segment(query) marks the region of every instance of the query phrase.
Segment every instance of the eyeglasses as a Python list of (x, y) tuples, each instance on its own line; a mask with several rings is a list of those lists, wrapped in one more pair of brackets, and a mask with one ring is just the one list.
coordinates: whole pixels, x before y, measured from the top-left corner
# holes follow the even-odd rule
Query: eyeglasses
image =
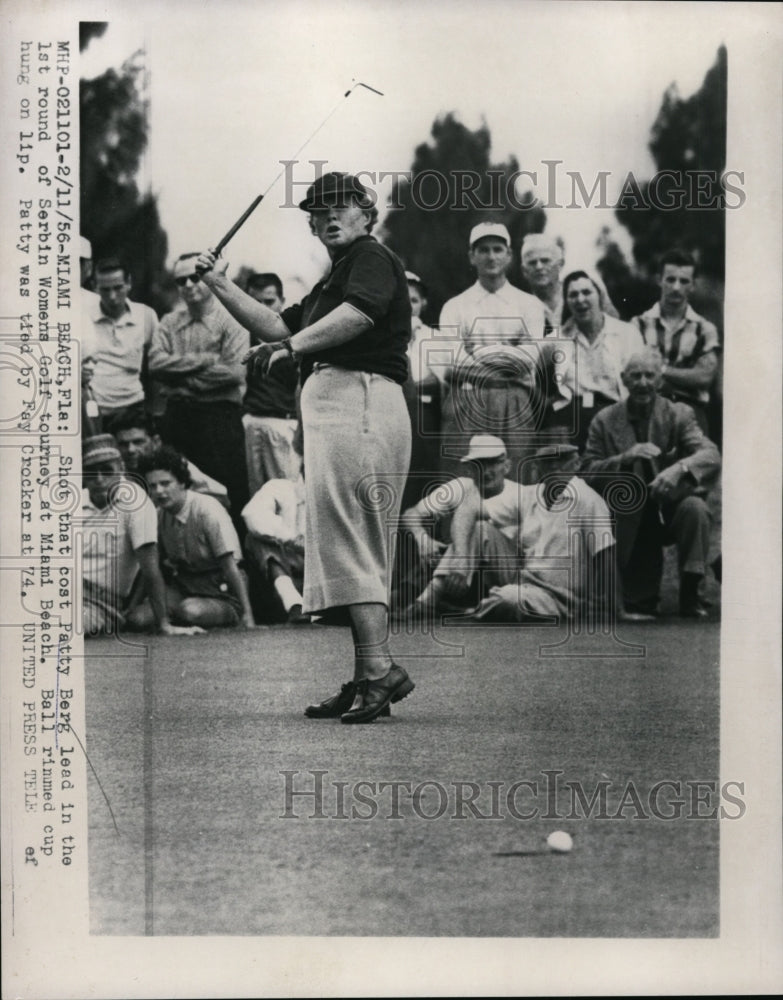
[(184, 287), (188, 282), (192, 282), (194, 285), (199, 283), (201, 279), (199, 275), (195, 273), (185, 276), (175, 278), (176, 284), (180, 287)]

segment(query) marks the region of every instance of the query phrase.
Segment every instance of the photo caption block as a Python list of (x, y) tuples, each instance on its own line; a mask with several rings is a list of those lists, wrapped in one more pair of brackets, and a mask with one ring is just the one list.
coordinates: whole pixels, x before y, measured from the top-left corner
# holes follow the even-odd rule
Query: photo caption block
[(82, 299), (79, 278), (79, 56), (78, 23), (19, 19), (3, 40), (2, 81), (3, 115), (0, 349), (3, 389), (0, 401), (1, 534), (2, 642), (4, 888), (12, 904), (5, 916), (5, 932), (19, 943), (46, 940), (48, 933), (87, 933), (87, 807), (83, 646), (80, 630), (78, 564), (73, 522), (80, 509), (80, 350)]

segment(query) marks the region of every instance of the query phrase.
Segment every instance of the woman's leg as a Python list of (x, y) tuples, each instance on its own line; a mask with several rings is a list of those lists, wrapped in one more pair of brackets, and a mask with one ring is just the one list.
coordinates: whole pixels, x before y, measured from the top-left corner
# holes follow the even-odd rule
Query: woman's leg
[(388, 607), (384, 604), (378, 603), (350, 604), (348, 608), (351, 619), (351, 629), (354, 640), (354, 682), (366, 679), (376, 680), (385, 676), (391, 668), (392, 662), (388, 644)]

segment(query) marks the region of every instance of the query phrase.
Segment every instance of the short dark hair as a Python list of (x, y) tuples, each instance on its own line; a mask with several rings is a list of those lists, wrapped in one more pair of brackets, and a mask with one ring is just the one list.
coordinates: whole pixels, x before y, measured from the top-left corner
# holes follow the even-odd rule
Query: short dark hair
[(260, 272), (252, 274), (247, 278), (246, 285), (246, 291), (256, 290), (260, 291), (269, 286), (274, 286), (279, 298), (283, 299), (283, 285), (279, 276), (273, 272)]
[(153, 418), (147, 415), (142, 416), (134, 415), (132, 412), (115, 419), (112, 425), (112, 433), (116, 436), (117, 432), (135, 429), (141, 429), (145, 431), (149, 437), (153, 437), (159, 433), (155, 425)]
[(690, 252), (682, 248), (672, 248), (664, 253), (660, 258), (658, 269), (658, 275), (662, 274), (666, 265), (671, 265), (679, 267), (692, 267), (695, 275), (697, 268), (697, 264), (695, 256)]
[(151, 471), (167, 471), (185, 487), (188, 488), (193, 484), (187, 461), (184, 456), (171, 447), (165, 445), (140, 458), (137, 471), (144, 479)]
[(198, 257), (200, 255), (198, 251), (184, 253), (179, 255), (174, 262), (174, 265), (184, 260)]
[(117, 271), (121, 271), (127, 281), (131, 276), (130, 270), (118, 256), (101, 258), (93, 267), (93, 273), (95, 278), (102, 274), (111, 273)]

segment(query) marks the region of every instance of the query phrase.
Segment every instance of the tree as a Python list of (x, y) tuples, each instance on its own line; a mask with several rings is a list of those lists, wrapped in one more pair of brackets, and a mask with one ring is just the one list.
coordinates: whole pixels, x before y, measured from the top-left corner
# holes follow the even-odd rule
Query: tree
[(147, 144), (148, 125), (144, 53), (139, 51), (125, 62), (118, 71), (112, 68), (93, 80), (80, 80), (81, 142), (81, 233), (92, 242), (94, 261), (103, 256), (119, 256), (126, 261), (132, 275), (133, 297), (161, 311), (164, 301), (161, 285), (167, 251), (167, 237), (160, 224), (156, 197), (150, 192), (140, 193), (135, 179)]
[(520, 166), (513, 156), (505, 163), (494, 165), (490, 162), (491, 138), (486, 122), (474, 132), (467, 128), (451, 113), (436, 119), (431, 129), (432, 145), (424, 143), (416, 148), (410, 177), (394, 183), (391, 208), (385, 220), (382, 232), (385, 243), (402, 258), (408, 268), (419, 274), (429, 289), (428, 321), (436, 320), (443, 302), (466, 288), (475, 280), (467, 256), (469, 232), (477, 222), (486, 220), (504, 223), (511, 233), (514, 263), (510, 278), (519, 285), (519, 247), (524, 234), (544, 231), (545, 214), (529, 191), (521, 195), (514, 187), (514, 177)]
[(88, 47), (91, 40), (102, 36), (105, 32), (108, 26), (108, 22), (102, 22), (80, 21), (79, 26), (79, 40), (80, 52), (82, 52)]
[[(715, 63), (707, 73), (699, 91), (685, 101), (681, 98), (674, 83), (665, 91), (660, 111), (652, 127), (649, 147), (657, 167), (657, 179), (639, 184), (640, 198), (631, 191), (616, 209), (616, 216), (632, 235), (634, 242), (634, 258), (641, 271), (649, 276), (654, 275), (658, 256), (671, 246), (680, 246), (694, 252), (699, 261), (701, 273), (722, 284), (725, 273), (725, 209), (721, 195), (720, 180), (726, 165), (727, 84), (727, 55), (725, 47), (720, 46)], [(669, 208), (670, 195), (661, 183), (664, 171), (670, 171), (680, 179), (683, 193), (680, 206)]]
[(658, 298), (659, 290), (652, 278), (646, 278), (632, 270), (622, 250), (612, 237), (609, 227), (603, 227), (595, 245), (603, 252), (596, 265), (611, 300), (622, 318), (627, 319), (642, 313)]

